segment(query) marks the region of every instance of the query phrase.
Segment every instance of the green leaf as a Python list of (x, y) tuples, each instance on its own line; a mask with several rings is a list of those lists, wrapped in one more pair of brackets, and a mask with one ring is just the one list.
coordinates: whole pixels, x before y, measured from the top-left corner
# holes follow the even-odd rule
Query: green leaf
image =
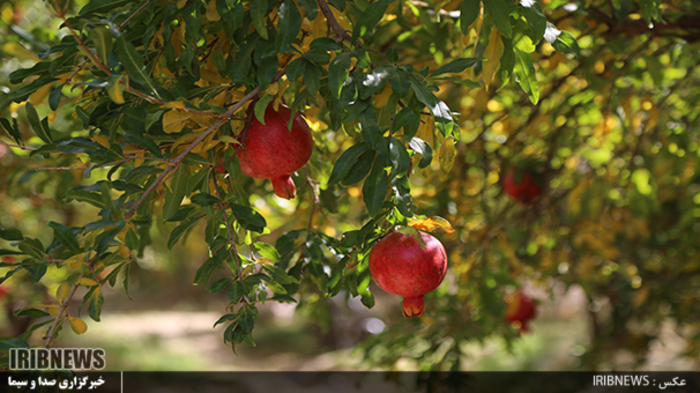
[(413, 137), (409, 143), (409, 145), (413, 151), (423, 156), (419, 164), (419, 168), (424, 168), (431, 164), (432, 158), (432, 149), (429, 143), (417, 137)]
[(220, 199), (210, 194), (206, 193), (197, 193), (191, 197), (191, 202), (204, 207), (216, 205), (223, 203)]
[(280, 262), (280, 255), (275, 247), (269, 244), (261, 242), (255, 242), (255, 246), (260, 254), (264, 257), (268, 258), (276, 263)]
[(357, 183), (366, 177), (369, 173), (371, 169), (376, 153), (374, 150), (368, 150), (359, 157), (357, 161), (353, 166), (351, 171), (341, 180), (340, 184), (347, 187), (353, 185)]
[(39, 138), (46, 143), (53, 143), (53, 138), (51, 134), (51, 130), (47, 127), (45, 128), (39, 117), (37, 112), (31, 102), (26, 102), (26, 110), (27, 118), (32, 128)]
[(560, 52), (565, 54), (570, 53), (574, 54), (580, 57), (580, 49), (576, 40), (570, 32), (566, 31), (561, 31), (561, 34), (557, 37), (556, 41), (552, 44), (555, 49)]
[(312, 21), (317, 17), (318, 13), (318, 8), (317, 4), (315, 0), (299, 0), (299, 5), (304, 8), (306, 15), (307, 18), (311, 21)]
[(462, 34), (465, 35), (469, 34), (469, 28), (478, 17), (481, 9), (481, 0), (463, 0), (460, 9), (460, 26)]
[(389, 141), (389, 157), (396, 174), (401, 174), (405, 173), (408, 169), (410, 165), (410, 157), (404, 145), (397, 139), (392, 137)]
[(340, 51), (346, 48), (336, 42), (336, 41), (329, 37), (320, 37), (313, 40), (310, 45), (310, 49), (318, 50), (319, 49), (325, 51)]
[(43, 245), (40, 240), (36, 239), (27, 238), (19, 243), (18, 247), (22, 252), (31, 256), (39, 260), (44, 260), (46, 256), (45, 249)]
[(27, 77), (35, 75), (43, 75), (47, 73), (50, 67), (50, 62), (45, 61), (43, 62), (39, 62), (30, 68), (24, 68), (13, 71), (9, 76), (10, 78), (10, 83), (15, 84), (19, 84), (24, 81)]
[(505, 36), (508, 38), (512, 38), (513, 32), (510, 17), (510, 13), (516, 11), (515, 3), (509, 0), (486, 0), (483, 2), (485, 10), (490, 16), (498, 30)]
[(317, 94), (320, 89), (322, 73), (321, 69), (316, 65), (312, 63), (307, 63), (306, 69), (304, 75), (304, 83), (308, 92), (313, 96)]
[(451, 112), (448, 106), (443, 101), (439, 99), (422, 83), (411, 77), (410, 82), (416, 95), (416, 97), (419, 101), (427, 106), (433, 115), (437, 122), (438, 127), (442, 132), (446, 138), (451, 133), (453, 126), (453, 121)]
[(32, 282), (37, 283), (45, 274), (47, 270), (48, 266), (48, 262), (40, 262), (24, 267), (29, 273), (29, 280)]
[(22, 144), (23, 139), (21, 134), (17, 126), (17, 121), (14, 117), (13, 120), (14, 126), (10, 124), (9, 120), (0, 117), (0, 124), (6, 131), (14, 140), (18, 144)]
[(105, 208), (106, 206), (102, 199), (101, 195), (96, 193), (77, 189), (72, 189), (68, 191), (65, 197), (66, 201), (77, 200), (77, 201), (86, 202), (96, 207), (101, 208)]
[(266, 110), (268, 106), (273, 100), (274, 96), (265, 95), (255, 103), (254, 110), (254, 114), (257, 120), (263, 125), (265, 125), (265, 116)]
[(50, 75), (44, 74), (37, 79), (27, 85), (20, 88), (14, 91), (10, 95), (10, 99), (14, 102), (19, 103), (27, 100), (31, 94), (32, 94), (42, 87), (55, 81), (58, 80)]
[(348, 175), (360, 156), (369, 150), (369, 146), (366, 143), (362, 142), (351, 147), (341, 154), (335, 164), (327, 184), (331, 185), (339, 182), (345, 178)]
[(14, 311), (14, 315), (18, 317), (41, 318), (51, 315), (48, 312), (34, 308), (30, 307), (26, 307), (20, 310)]
[(62, 96), (62, 89), (63, 85), (60, 85), (56, 86), (52, 86), (49, 94), (49, 98), (48, 100), (49, 106), (52, 111), (56, 111), (59, 107)]
[(362, 80), (360, 87), (360, 99), (366, 99), (379, 92), (384, 89), (393, 67), (382, 66), (376, 68), (370, 73), (366, 75), (364, 80)]
[(290, 82), (294, 82), (298, 80), (302, 75), (305, 70), (305, 65), (306, 67), (307, 60), (301, 57), (291, 62), (286, 68), (285, 71), (287, 77)]
[(348, 70), (351, 64), (351, 57), (349, 53), (341, 53), (334, 58), (329, 65), (328, 84), (330, 91), (334, 98), (339, 99), (344, 83), (348, 78), (349, 74)]
[(385, 14), (389, 5), (393, 3), (396, 0), (378, 0), (367, 7), (358, 19), (360, 22), (355, 25), (353, 32), (353, 42), (359, 37), (363, 36), (368, 32), (372, 30)]
[(284, 285), (292, 284), (298, 281), (293, 277), (289, 276), (285, 270), (273, 265), (266, 265), (262, 267), (275, 282)]
[(234, 215), (242, 227), (249, 230), (262, 233), (267, 224), (266, 220), (260, 213), (249, 207), (229, 202), (229, 205)]
[(105, 63), (107, 62), (108, 56), (112, 49), (112, 34), (105, 26), (100, 26), (90, 29), (89, 35), (88, 35), (94, 46), (101, 60)]
[(537, 103), (539, 99), (539, 91), (533, 62), (530, 54), (515, 48), (515, 62), (514, 71), (518, 79), (518, 81), (521, 87), (529, 96), (533, 104)]
[(296, 5), (293, 0), (286, 0), (279, 6), (278, 15), (278, 21), (277, 28), (279, 33), (276, 38), (276, 42), (275, 42), (278, 53), (282, 53), (287, 50), (287, 49), (296, 37), (301, 28), (301, 15)]
[(220, 268), (220, 257), (217, 255), (206, 261), (200, 266), (195, 274), (193, 285), (206, 285), (209, 281), (215, 269)]
[(125, 237), (125, 244), (129, 250), (138, 250), (140, 246), (140, 244), (138, 236), (134, 230), (132, 229), (134, 228), (129, 228)]
[(182, 235), (190, 229), (200, 220), (205, 216), (201, 215), (190, 219), (190, 220), (184, 222), (178, 226), (171, 232), (167, 245), (170, 250), (175, 245)]
[(115, 42), (115, 51), (127, 74), (131, 79), (147, 87), (149, 91), (159, 97), (155, 86), (152, 79), (148, 76), (148, 72), (145, 68), (143, 58), (132, 44), (128, 42), (125, 35), (123, 35)]
[(21, 231), (17, 229), (13, 228), (5, 229), (0, 228), (0, 238), (10, 241), (19, 241), (24, 239), (24, 236), (23, 236)]
[(79, 15), (83, 16), (94, 13), (102, 14), (106, 14), (112, 11), (116, 8), (120, 7), (134, 0), (91, 0), (79, 11)]
[(244, 313), (239, 319), (239, 324), (241, 328), (244, 332), (250, 332), (253, 330), (255, 321), (255, 317), (250, 313)]
[(100, 317), (102, 309), (104, 303), (104, 299), (101, 291), (101, 287), (98, 288), (90, 299), (88, 307), (88, 313), (91, 318), (95, 321), (100, 321)]
[(393, 92), (396, 97), (400, 99), (405, 97), (409, 92), (411, 76), (404, 71), (398, 68), (394, 68), (390, 71), (389, 78), (389, 82)]
[(389, 187), (389, 181), (386, 173), (384, 169), (380, 164), (378, 159), (375, 159), (372, 169), (368, 177), (365, 181), (363, 188), (363, 196), (367, 209), (371, 216), (376, 215), (380, 210), (386, 198)]
[(431, 74), (431, 76), (435, 76), (447, 73), (461, 73), (466, 69), (473, 66), (477, 63), (478, 59), (474, 58), (461, 58), (453, 61), (438, 68), (436, 71)]
[(227, 295), (231, 304), (238, 304), (242, 299), (245, 292), (245, 288), (243, 284), (239, 281), (234, 281), (230, 286), (227, 291)]
[(170, 184), (170, 188), (165, 187), (165, 194), (163, 208), (163, 216), (166, 220), (173, 216), (178, 210), (183, 200), (187, 193), (187, 186), (189, 178), (189, 174), (186, 165), (180, 165), (173, 176)]
[(662, 12), (663, 12), (661, 7), (662, 3), (660, 0), (639, 0), (640, 8), (642, 15), (644, 19), (647, 24), (651, 24), (652, 20), (661, 20)]
[(80, 253), (80, 246), (76, 237), (72, 230), (62, 224), (54, 222), (49, 222), (47, 225), (53, 229), (55, 238), (63, 245), (75, 254)]
[(405, 107), (395, 115), (394, 120), (392, 126), (392, 130), (396, 131), (404, 129), (404, 135), (408, 137), (412, 137), (417, 131), (420, 125), (420, 118), (417, 112), (412, 108), (407, 106)]
[(533, 32), (534, 43), (536, 44), (540, 42), (544, 35), (547, 24), (547, 20), (539, 3), (533, 1), (532, 3), (524, 2), (519, 3), (522, 5), (521, 12), (526, 19)]
[(114, 206), (111, 193), (112, 187), (111, 182), (107, 181), (100, 182), (101, 196), (103, 202), (113, 216), (117, 217), (120, 215), (120, 211)]
[(320, 65), (328, 63), (330, 60), (331, 55), (327, 53), (327, 50), (318, 46), (313, 46), (315, 47), (310, 47), (310, 50), (304, 53), (302, 57), (310, 62), (320, 64)]
[(240, 316), (239, 314), (225, 314), (217, 320), (213, 327), (215, 328), (218, 325), (225, 322), (229, 321), (233, 321), (237, 320)]
[(268, 39), (268, 32), (265, 25), (265, 18), (267, 15), (268, 4), (268, 0), (249, 0), (250, 12), (251, 17), (255, 29), (262, 38), (266, 40)]

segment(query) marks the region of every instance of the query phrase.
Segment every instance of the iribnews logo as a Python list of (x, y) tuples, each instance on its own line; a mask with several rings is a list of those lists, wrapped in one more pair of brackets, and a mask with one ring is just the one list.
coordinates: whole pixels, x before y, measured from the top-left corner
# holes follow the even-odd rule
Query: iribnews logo
[(9, 370), (77, 370), (100, 370), (105, 368), (105, 350), (97, 348), (54, 348), (50, 349), (42, 348), (15, 348), (10, 349), (9, 364)]

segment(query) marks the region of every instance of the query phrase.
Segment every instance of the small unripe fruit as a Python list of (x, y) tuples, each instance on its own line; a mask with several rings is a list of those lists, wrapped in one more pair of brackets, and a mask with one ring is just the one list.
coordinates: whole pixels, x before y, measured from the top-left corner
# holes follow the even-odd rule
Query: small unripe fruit
[(532, 299), (522, 291), (518, 291), (506, 296), (505, 300), (507, 309), (505, 318), (508, 322), (517, 324), (521, 332), (529, 332), (530, 330), (527, 322), (536, 317), (537, 312), (536, 305)]
[(517, 176), (515, 171), (512, 171), (505, 176), (503, 180), (503, 188), (504, 192), (516, 200), (523, 203), (532, 203), (536, 197), (540, 195), (540, 188), (535, 182), (532, 176), (528, 172), (523, 172), (519, 183), (516, 178)]
[(220, 158), (217, 166), (215, 166), (214, 170), (219, 173), (226, 173), (226, 169), (224, 168), (223, 161), (223, 157), (221, 160)]
[(447, 268), (447, 258), (445, 250), (442, 244), (438, 239), (427, 233), (419, 231), (426, 248), (422, 248), (418, 241), (414, 237), (398, 232), (392, 232), (375, 244), (369, 255), (369, 267), (371, 275), (379, 287), (388, 292), (403, 297), (403, 315), (408, 318), (421, 316), (425, 310), (425, 304), (423, 296), (437, 288), (444, 278)]
[(304, 166), (311, 156), (314, 144), (310, 130), (305, 120), (299, 114), (295, 114), (290, 132), (286, 125), (291, 117), (291, 112), (287, 107), (280, 105), (279, 110), (275, 111), (271, 103), (266, 109), (265, 116), (265, 125), (261, 124), (257, 119), (253, 118), (243, 141), (243, 146), (238, 153), (242, 172), (254, 178), (260, 178), (271, 179), (275, 194), (280, 198), (291, 199), (296, 196), (296, 188), (290, 175)]

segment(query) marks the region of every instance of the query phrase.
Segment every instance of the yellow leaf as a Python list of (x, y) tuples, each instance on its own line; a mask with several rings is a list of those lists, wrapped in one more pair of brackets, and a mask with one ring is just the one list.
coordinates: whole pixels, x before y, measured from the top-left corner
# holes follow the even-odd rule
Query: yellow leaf
[(217, 138), (220, 140), (220, 141), (231, 144), (240, 144), (240, 142), (239, 140), (228, 135), (222, 135)]
[(454, 163), (455, 155), (456, 157), (455, 142), (451, 136), (447, 138), (444, 137), (440, 131), (436, 135), (436, 142), (440, 147), (438, 155), (440, 166), (445, 174), (450, 171)]
[(495, 77), (496, 73), (500, 67), (500, 59), (504, 52), (504, 47), (500, 33), (495, 26), (493, 26), (489, 38), (489, 43), (484, 52), (484, 57), (486, 57), (487, 61), (483, 63), (483, 75), (486, 91)]
[(279, 90), (279, 85), (276, 81), (275, 83), (271, 83), (266, 89), (265, 91), (266, 95), (274, 96), (277, 95), (277, 94)]
[(455, 232), (449, 221), (444, 218), (437, 216), (433, 216), (425, 219), (420, 219), (410, 222), (408, 225), (419, 230), (427, 232), (440, 233), (451, 233)]
[(261, 264), (262, 265), (266, 265), (270, 266), (274, 265), (274, 261), (269, 258), (265, 257), (261, 257), (257, 259), (257, 262)]
[(68, 283), (62, 283), (57, 289), (55, 298), (60, 302), (64, 302), (66, 298), (67, 298), (70, 291), (71, 287)]
[(179, 109), (183, 109), (186, 107), (184, 102), (180, 101), (171, 101), (161, 106), (162, 108)]
[(176, 110), (172, 110), (165, 113), (163, 117), (163, 128), (166, 133), (175, 133), (179, 132), (183, 129), (187, 122), (192, 116), (191, 114), (185, 112), (181, 112)]
[(21, 60), (25, 60), (30, 59), (37, 62), (40, 60), (38, 56), (21, 45), (13, 42), (8, 42), (10, 43), (6, 43), (2, 46), (2, 50), (8, 54)]
[(86, 263), (88, 262), (84, 260), (84, 257), (88, 254), (86, 253), (82, 253), (73, 256), (64, 262), (64, 265), (68, 265), (72, 271), (81, 265)]
[(89, 278), (85, 277), (82, 277), (78, 282), (79, 285), (88, 286), (95, 286), (99, 284), (95, 281)]
[(116, 81), (112, 83), (107, 87), (107, 91), (110, 98), (114, 103), (119, 104), (124, 104), (125, 100), (123, 94), (124, 89), (126, 84), (121, 83), (125, 78), (123, 75), (118, 77)]
[(69, 322), (73, 331), (77, 334), (79, 335), (85, 333), (87, 330), (87, 326), (85, 322), (79, 318), (69, 317)]
[(216, 4), (216, 0), (211, 0), (208, 5), (205, 15), (208, 20), (212, 22), (216, 22), (220, 20), (220, 16), (217, 11)]
[(52, 85), (53, 84), (48, 84), (40, 88), (29, 97), (29, 103), (30, 101), (33, 105), (37, 105), (41, 104), (48, 95), (50, 92)]
[(110, 146), (109, 140), (106, 136), (102, 135), (94, 135), (91, 139), (104, 147), (109, 148)]

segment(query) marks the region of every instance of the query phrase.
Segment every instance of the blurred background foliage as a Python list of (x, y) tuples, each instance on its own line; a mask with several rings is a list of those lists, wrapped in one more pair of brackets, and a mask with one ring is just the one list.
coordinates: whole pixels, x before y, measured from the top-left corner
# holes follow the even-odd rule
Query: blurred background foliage
[[(270, 184), (239, 174), (236, 159), (228, 162), (231, 189), (242, 190), (243, 200), (265, 217), (268, 229), (259, 236), (241, 229), (240, 248), (252, 254), (257, 242), (276, 245), (282, 261), (304, 260), (310, 270), (293, 293), (298, 304), (265, 302), (255, 323), (255, 347), (240, 346), (236, 357), (221, 341), (223, 326), (210, 327), (232, 303), (230, 292), (208, 293), (206, 285), (191, 285), (199, 268), (211, 256), (204, 222), (198, 224), (171, 251), (168, 242), (176, 225), (162, 219), (163, 193), (153, 199), (153, 222), (139, 231), (142, 253), (117, 255), (124, 263), (118, 283), (129, 273), (129, 291), (100, 285), (104, 298), (103, 322), (90, 324), (84, 335), (63, 334), (57, 345), (104, 347), (111, 369), (432, 369), (436, 370), (565, 369), (593, 370), (697, 368), (700, 349), (700, 257), (697, 240), (700, 233), (699, 112), (700, 13), (694, 0), (654, 0), (520, 1), (518, 10), (526, 19), (507, 18), (518, 35), (532, 12), (545, 15), (551, 39), (510, 41), (501, 22), (489, 21), (490, 5), (465, 28), (462, 1), (392, 1), (374, 29), (360, 40), (371, 51), (352, 59), (355, 66), (373, 72), (361, 57), (380, 63), (394, 56), (402, 63), (432, 72), (458, 58), (480, 59), (455, 71), (426, 79), (454, 114), (455, 132), (444, 132), (442, 123), (422, 114), (414, 134), (432, 146), (433, 162), (420, 169), (421, 154), (413, 155), (410, 179), (413, 214), (445, 217), (457, 231), (439, 236), (448, 250), (449, 272), (441, 287), (426, 297), (427, 312), (420, 318), (405, 321), (400, 312), (400, 299), (370, 285), (377, 302), (358, 298), (354, 273), (346, 272), (337, 291), (327, 283), (342, 266), (331, 255), (343, 233), (371, 224), (380, 235), (383, 223), (370, 220), (360, 184), (329, 184), (329, 176), (340, 155), (362, 138), (356, 120), (339, 131), (335, 124), (345, 113), (327, 90), (331, 78), (327, 63), (318, 67), (325, 77), (319, 94), (308, 94), (309, 65), (303, 79), (272, 82), (263, 95), (278, 100), (283, 96), (303, 112), (314, 133), (316, 152), (296, 178), (299, 194), (291, 202), (274, 197)], [(10, 73), (35, 66), (52, 46), (75, 43), (64, 22), (49, 9), (57, 6), (36, 0), (11, 0), (0, 3), (0, 111), (6, 133), (0, 135), (0, 229), (15, 228), (46, 245), (55, 244), (49, 221), (80, 229), (94, 221), (101, 209), (66, 197), (70, 188), (89, 185), (107, 176), (110, 161), (95, 162), (86, 154), (41, 154), (33, 150), (44, 144), (26, 115), (28, 102), (47, 121), (57, 139), (85, 137), (109, 148), (111, 134), (84, 127), (85, 119), (76, 106), (134, 99), (114, 80), (92, 84), (80, 64), (87, 56), (77, 50), (64, 66), (77, 73), (60, 76), (87, 83), (56, 90), (56, 83), (44, 84), (17, 101), (17, 91), (47, 74), (37, 74), (22, 83), (12, 83)], [(0, 317), (5, 337), (21, 336), (34, 323), (46, 323), (24, 337), (30, 345), (42, 345), (67, 283), (76, 283), (76, 273), (49, 254), (46, 275), (23, 269), (2, 284), (6, 315)], [(234, 81), (217, 76), (207, 57), (226, 50), (205, 36), (196, 56), (184, 49), (166, 60), (153, 60), (167, 85), (197, 72), (202, 89), (227, 84), (233, 103), (261, 79)], [(146, 12), (126, 21), (144, 2), (121, 1), (74, 28), (88, 31), (125, 25), (125, 34), (154, 36)], [(530, 334), (505, 322), (505, 295), (523, 287), (540, 305)], [(309, 1), (299, 0), (298, 49), (309, 53), (311, 40), (334, 33), (321, 11), (311, 19)], [(533, 203), (521, 204), (504, 193), (501, 180), (510, 173), (531, 173), (542, 191)], [(330, 1), (336, 20), (350, 32), (368, 1)], [(212, 163), (232, 153), (225, 140), (213, 140), (197, 152)], [(194, 16), (213, 23), (218, 2), (180, 1), (175, 7), (207, 10)], [(514, 68), (515, 56), (531, 53), (536, 81), (525, 89), (523, 79), (534, 77)], [(374, 108), (385, 108), (397, 86), (388, 85), (371, 95)], [(71, 16), (81, 13), (87, 1), (56, 2)], [(44, 310), (17, 316), (14, 312), (33, 305), (55, 305)], [(299, 57), (291, 52), (277, 55), (280, 69)], [(218, 135), (237, 135), (243, 122), (233, 122)], [(14, 122), (23, 139), (21, 146), (5, 125)], [(18, 260), (8, 252), (3, 269), (9, 272)], [(559, 48), (567, 31), (578, 44)], [(80, 318), (78, 299), (69, 306), (71, 316)], [(272, 81), (256, 60), (257, 77)], [(10, 231), (0, 245), (13, 250)], [(145, 121), (160, 124), (163, 110)], [(76, 333), (83, 333), (81, 322), (69, 321)], [(90, 302), (91, 294), (85, 295), (90, 282), (77, 291)], [(151, 1), (149, 10), (169, 4)], [(272, 25), (277, 10), (270, 2)], [(219, 111), (215, 104), (201, 110)]]

